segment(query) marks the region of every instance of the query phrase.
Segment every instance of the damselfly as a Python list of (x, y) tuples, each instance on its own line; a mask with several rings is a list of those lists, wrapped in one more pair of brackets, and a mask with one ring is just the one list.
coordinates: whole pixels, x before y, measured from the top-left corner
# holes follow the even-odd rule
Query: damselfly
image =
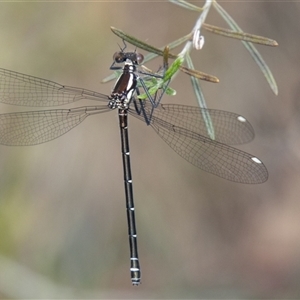
[[(134, 95), (139, 92), (137, 82), (141, 79), (138, 73), (137, 66), (142, 60), (142, 56), (135, 52), (125, 52), (121, 50), (114, 57), (116, 63), (124, 63), (123, 70), (114, 87), (111, 95), (106, 95), (86, 89), (61, 85), (51, 81), (3, 69), (0, 69), (0, 102), (16, 105), (40, 107), (63, 105), (84, 99), (102, 102), (102, 105), (80, 107), (68, 109), (58, 109), (0, 114), (0, 144), (7, 145), (33, 145), (47, 142), (64, 134), (79, 124), (87, 117), (118, 109), (121, 138), (126, 201), (131, 263), (130, 267), (132, 284), (136, 285), (140, 284), (141, 273), (138, 255), (132, 181), (129, 150), (128, 129), (128, 114), (132, 115), (153, 128), (157, 133), (169, 146), (190, 163), (203, 170), (232, 181), (251, 184), (265, 182), (269, 176), (267, 170), (261, 161), (252, 155), (229, 146), (226, 144), (239, 144), (248, 142), (254, 138), (253, 128), (245, 118), (234, 113), (217, 110), (209, 110), (195, 107), (180, 105), (158, 104), (160, 99), (149, 97), (145, 100), (139, 100)], [(210, 138), (207, 132), (206, 125), (202, 118), (203, 114), (209, 114), (214, 127), (214, 141)]]

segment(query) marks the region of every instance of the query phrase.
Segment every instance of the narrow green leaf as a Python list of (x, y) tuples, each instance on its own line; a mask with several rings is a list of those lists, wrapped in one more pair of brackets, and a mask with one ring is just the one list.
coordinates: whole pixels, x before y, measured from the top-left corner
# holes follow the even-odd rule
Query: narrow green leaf
[[(152, 79), (144, 81), (146, 85), (148, 92), (151, 96), (155, 95), (158, 91), (160, 89), (161, 89), (165, 88), (163, 79), (157, 79), (153, 80)], [(144, 100), (148, 98), (148, 94), (144, 93), (137, 96), (138, 99)], [(176, 91), (172, 89), (169, 89), (168, 92), (170, 95), (174, 94), (172, 95), (176, 94)]]
[(122, 71), (117, 71), (117, 70), (113, 72), (113, 73), (102, 80), (101, 83), (106, 83), (112, 80), (114, 80), (120, 76), (121, 72)]
[(184, 61), (184, 57), (180, 56), (178, 57), (177, 57), (171, 65), (165, 72), (163, 80), (165, 82), (169, 81), (173, 76), (177, 73)]
[(172, 96), (176, 95), (176, 90), (168, 86), (165, 92), (167, 95)]
[[(148, 91), (150, 95), (154, 95), (159, 89), (164, 89), (166, 84), (169, 84), (169, 82), (173, 76), (177, 73), (180, 67), (184, 61), (184, 58), (180, 56), (176, 58), (169, 68), (165, 71), (164, 76), (163, 78), (150, 78), (150, 80), (146, 80), (146, 84), (147, 88), (149, 87)], [(147, 95), (148, 94), (144, 93), (140, 95), (137, 97), (142, 100), (147, 98)], [(175, 92), (170, 90), (167, 92), (173, 95), (177, 92)], [(167, 59), (166, 56), (165, 59)]]
[(208, 81), (214, 83), (218, 83), (219, 81), (220, 80), (216, 77), (212, 75), (207, 74), (199, 71), (190, 69), (183, 66), (180, 66), (180, 70), (189, 75), (197, 78), (198, 79)]
[(168, 60), (169, 58), (169, 50), (170, 50), (169, 46), (167, 46), (164, 48), (163, 55), (163, 64), (164, 70), (167, 70), (169, 66)]
[[(132, 36), (127, 34), (120, 30), (114, 27), (111, 27), (112, 32), (122, 39), (141, 49), (143, 49), (149, 52), (154, 53), (158, 55), (163, 56), (163, 51), (144, 42), (139, 40)], [(171, 53), (169, 53), (169, 57), (171, 58), (175, 58), (178, 56)]]
[[(190, 33), (174, 41), (169, 44), (168, 45), (169, 49), (173, 49), (182, 44), (191, 38), (191, 34)], [(158, 56), (159, 54), (150, 53), (145, 56), (144, 62), (146, 62)], [(164, 48), (155, 48), (159, 51), (164, 52)], [(169, 54), (169, 58), (173, 58), (170, 56)], [(143, 49), (142, 47), (141, 49)]]
[[(278, 95), (278, 88), (275, 80), (272, 73), (267, 65), (264, 61), (260, 54), (254, 46), (253, 44), (248, 42), (242, 41), (242, 42), (260, 68), (275, 95)], [(228, 13), (215, 1), (214, 0), (213, 4), (215, 8), (218, 12), (232, 29), (236, 31), (242, 32), (241, 28), (240, 28)]]
[[(191, 76), (191, 82), (200, 108), (207, 108), (203, 93), (202, 93), (200, 85), (198, 81), (195, 77)], [(210, 116), (208, 111), (204, 110), (203, 109), (202, 114), (206, 126), (209, 137), (213, 140), (215, 139), (215, 134), (213, 124)], [(186, 60), (187, 64), (190, 69), (194, 69), (194, 67), (191, 59), (189, 55), (186, 55)]]
[(278, 46), (278, 43), (274, 40), (264, 37), (256, 35), (243, 32), (240, 32), (228, 29), (215, 26), (204, 23), (203, 22), (202, 28), (203, 28), (210, 32), (227, 37), (254, 43), (269, 46)]
[(202, 12), (203, 10), (203, 9), (190, 3), (183, 0), (170, 0), (168, 1), (179, 6), (183, 7), (183, 8), (199, 12)]

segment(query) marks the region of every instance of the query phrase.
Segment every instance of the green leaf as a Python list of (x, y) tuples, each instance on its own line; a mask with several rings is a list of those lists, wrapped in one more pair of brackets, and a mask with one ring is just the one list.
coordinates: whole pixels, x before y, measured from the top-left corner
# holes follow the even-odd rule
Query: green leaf
[[(254, 46), (253, 44), (248, 42), (242, 41), (242, 42), (260, 68), (275, 95), (278, 95), (278, 88), (275, 80), (272, 73), (260, 54)], [(232, 29), (239, 32), (243, 32), (241, 29), (227, 12), (215, 1), (214, 0), (213, 4), (215, 8), (218, 12)]]
[[(195, 77), (191, 76), (191, 82), (200, 108), (207, 108), (203, 93), (202, 93), (200, 85), (198, 81)], [(203, 109), (202, 114), (203, 118), (206, 126), (209, 137), (213, 140), (215, 139), (215, 134), (213, 124), (210, 116), (208, 111)], [(186, 55), (186, 61), (189, 68), (192, 69), (194, 68), (192, 61), (189, 55)]]
[[(150, 95), (152, 96), (156, 94), (159, 90), (161, 90), (165, 89), (165, 91), (164, 91), (167, 95), (172, 96), (176, 95), (176, 90), (175, 90), (169, 86), (166, 87), (166, 83), (163, 78), (158, 78), (152, 77), (150, 78), (144, 78), (144, 82)], [(137, 98), (144, 100), (148, 98), (148, 95), (145, 93), (138, 95)]]
[(120, 71), (118, 72), (119, 71), (114, 71), (113, 73), (102, 80), (101, 83), (106, 83), (112, 80), (114, 80), (120, 76)]
[[(132, 36), (127, 34), (120, 30), (114, 27), (111, 27), (112, 32), (122, 39), (134, 45), (139, 48), (158, 55), (163, 56), (163, 51), (144, 42), (139, 40)], [(171, 58), (175, 58), (178, 56), (171, 53), (169, 53), (169, 57)]]
[(214, 83), (218, 83), (219, 81), (220, 80), (216, 77), (212, 75), (207, 74), (199, 71), (184, 67), (185, 66), (180, 66), (180, 70), (187, 74), (196, 78), (202, 80), (208, 81)]
[(168, 81), (177, 73), (184, 61), (184, 57), (180, 56), (178, 57), (177, 57), (171, 65), (165, 72), (163, 79), (164, 82), (166, 82)]
[(278, 46), (278, 43), (274, 40), (264, 37), (247, 33), (228, 29), (215, 26), (204, 23), (203, 23), (202, 27), (208, 31), (212, 33), (213, 33), (231, 38), (232, 38), (245, 41), (268, 46)]
[(183, 0), (170, 0), (168, 1), (179, 6), (183, 7), (183, 8), (199, 12), (202, 12), (203, 10), (203, 9), (190, 3)]
[[(173, 49), (177, 47), (185, 42), (190, 39), (192, 35), (190, 33), (174, 41), (169, 44), (168, 45), (169, 49)], [(146, 62), (158, 56), (159, 55), (161, 56), (161, 54), (148, 53), (145, 57), (144, 62)], [(163, 48), (156, 48), (157, 52), (157, 53), (160, 52), (163, 54), (164, 52), (164, 48), (166, 47), (161, 47)], [(171, 54), (171, 57), (170, 55), (167, 57), (172, 58), (173, 58)], [(147, 44), (145, 43), (143, 42), (143, 44)], [(144, 49), (144, 50), (146, 49), (142, 48), (140, 49)], [(175, 58), (178, 56), (174, 57)]]
[(176, 95), (176, 90), (168, 86), (165, 92), (167, 95), (172, 96)]

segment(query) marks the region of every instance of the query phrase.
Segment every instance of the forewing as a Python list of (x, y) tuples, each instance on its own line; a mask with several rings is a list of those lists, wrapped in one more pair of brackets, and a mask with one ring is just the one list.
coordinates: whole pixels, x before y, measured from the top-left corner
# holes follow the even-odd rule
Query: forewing
[(254, 138), (254, 131), (250, 123), (242, 116), (231, 112), (209, 109), (204, 109), (197, 107), (181, 105), (165, 104), (160, 104), (154, 111), (153, 116), (161, 119), (174, 125), (188, 130), (209, 138), (211, 138), (208, 133), (206, 123), (205, 125), (204, 117), (210, 117), (214, 129), (215, 141), (231, 145), (247, 143)]
[(43, 107), (58, 106), (74, 102), (83, 99), (102, 101), (106, 101), (109, 99), (106, 95), (88, 90), (74, 87), (64, 86), (54, 82), (44, 79), (20, 73), (0, 68), (0, 102), (9, 104), (22, 106)]

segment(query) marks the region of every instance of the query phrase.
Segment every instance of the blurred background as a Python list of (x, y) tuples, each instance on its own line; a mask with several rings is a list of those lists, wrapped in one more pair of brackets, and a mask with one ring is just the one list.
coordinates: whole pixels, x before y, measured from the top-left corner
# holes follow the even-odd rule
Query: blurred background
[[(299, 22), (300, 4), (295, 2), (251, 1), (222, 2), (223, 6), (245, 32), (273, 38), (280, 44), (277, 48), (257, 46), (273, 73), (279, 88), (279, 96), (273, 94), (259, 69), (240, 42), (208, 33), (203, 30), (205, 45), (203, 49), (192, 53), (196, 69), (217, 76), (220, 80), (220, 84), (200, 83), (209, 107), (239, 113), (247, 117), (255, 129), (256, 137), (254, 141), (239, 148), (260, 158), (269, 169), (269, 180), (260, 186), (233, 183), (204, 172), (187, 163), (164, 143), (151, 128), (134, 119), (130, 118), (130, 139), (139, 249), (142, 272), (142, 283), (138, 288), (131, 285), (129, 269), (129, 250), (117, 111), (88, 119), (72, 131), (57, 139), (41, 145), (26, 147), (14, 147), (0, 146), (0, 298), (118, 298), (123, 299), (166, 298), (274, 298), (279, 299), (298, 298), (300, 294), (300, 192), (299, 79)], [(198, 14), (163, 1), (135, 1), (101, 2), (64, 2), (0, 3), (0, 67), (52, 80), (65, 85), (81, 87), (109, 94), (114, 83), (101, 84), (101, 80), (108, 75), (113, 55), (123, 42), (110, 31), (110, 26), (117, 27), (159, 48), (190, 32)], [(171, 85), (178, 91), (175, 97), (165, 97), (162, 102), (197, 105), (188, 76), (180, 73)], [(207, 19), (208, 24), (227, 27), (219, 15), (212, 8)], [(1, 104), (1, 112), (31, 110)], [(154, 69), (161, 65), (161, 58), (149, 64)]]

